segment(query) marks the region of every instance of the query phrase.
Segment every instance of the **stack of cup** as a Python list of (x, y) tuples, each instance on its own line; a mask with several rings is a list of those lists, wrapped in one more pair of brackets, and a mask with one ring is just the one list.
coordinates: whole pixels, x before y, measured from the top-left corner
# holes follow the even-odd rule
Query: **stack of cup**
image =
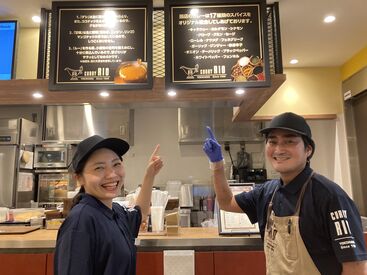
[(165, 210), (168, 200), (168, 192), (166, 191), (154, 190), (152, 191), (151, 208), (151, 214), (152, 232), (160, 232), (164, 231), (164, 214)]

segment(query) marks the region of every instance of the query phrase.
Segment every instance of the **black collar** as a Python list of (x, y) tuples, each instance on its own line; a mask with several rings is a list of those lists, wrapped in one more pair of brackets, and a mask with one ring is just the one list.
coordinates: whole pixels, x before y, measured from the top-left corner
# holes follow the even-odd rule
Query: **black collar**
[(306, 165), (304, 169), (290, 182), (286, 185), (283, 184), (282, 179), (281, 182), (281, 186), (280, 188), (285, 190), (290, 193), (295, 194), (300, 191), (300, 190), (302, 187), (306, 182), (306, 181), (313, 171), (310, 167), (309, 165)]
[(81, 204), (87, 204), (91, 206), (101, 212), (107, 217), (112, 220), (114, 217), (114, 211), (109, 208), (99, 200), (90, 194), (85, 193), (81, 195), (82, 197), (80, 201)]

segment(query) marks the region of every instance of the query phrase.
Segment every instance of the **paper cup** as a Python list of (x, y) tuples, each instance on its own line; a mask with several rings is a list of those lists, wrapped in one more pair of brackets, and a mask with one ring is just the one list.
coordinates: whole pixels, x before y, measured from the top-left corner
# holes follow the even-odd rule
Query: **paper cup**
[(164, 210), (163, 206), (151, 206), (151, 218), (152, 228), (152, 232), (160, 232), (164, 230)]

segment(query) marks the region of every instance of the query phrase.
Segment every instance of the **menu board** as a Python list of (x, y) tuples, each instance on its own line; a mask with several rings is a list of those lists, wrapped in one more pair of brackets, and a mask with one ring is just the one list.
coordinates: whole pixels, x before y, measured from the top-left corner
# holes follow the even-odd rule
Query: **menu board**
[[(217, 215), (218, 217), (218, 228), (219, 234), (223, 235), (227, 234), (231, 235), (232, 234), (250, 234), (259, 233), (258, 223), (252, 224), (248, 217), (245, 213), (237, 213), (225, 211), (217, 207), (218, 211)], [(248, 192), (254, 189), (254, 183), (242, 183), (238, 184), (230, 185), (230, 188), (234, 196), (243, 192)]]
[(51, 38), (53, 45), (51, 55), (50, 89), (99, 89), (139, 89), (152, 88), (152, 53), (151, 40), (152, 6), (150, 1), (118, 2), (108, 2), (53, 2), (52, 11), (53, 29)]
[(267, 39), (267, 34), (265, 18), (266, 8), (266, 2), (260, 1), (243, 4), (233, 3), (227, 1), (223, 4), (216, 4), (211, 1), (202, 1), (193, 4), (189, 1), (166, 2), (166, 47), (169, 51), (166, 61), (166, 85), (184, 88), (254, 87), (264, 87), (270, 85)]

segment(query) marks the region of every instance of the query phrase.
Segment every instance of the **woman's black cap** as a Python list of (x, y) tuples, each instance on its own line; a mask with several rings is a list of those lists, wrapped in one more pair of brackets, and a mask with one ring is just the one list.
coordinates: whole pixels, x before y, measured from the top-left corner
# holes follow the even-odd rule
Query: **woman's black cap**
[(270, 123), (269, 126), (260, 130), (260, 133), (266, 136), (270, 133), (269, 132), (275, 129), (281, 129), (291, 131), (306, 137), (310, 144), (313, 149), (313, 153), (308, 157), (311, 158), (314, 152), (315, 148), (315, 144), (312, 139), (312, 135), (311, 130), (305, 119), (303, 117), (291, 112), (285, 112), (273, 118)]
[(107, 148), (113, 151), (121, 158), (129, 149), (129, 144), (125, 141), (121, 139), (115, 138), (104, 138), (98, 135), (94, 135), (85, 139), (78, 144), (77, 148), (71, 163), (72, 169), (76, 172), (82, 171), (80, 165), (84, 163), (91, 154), (98, 149), (103, 148)]

